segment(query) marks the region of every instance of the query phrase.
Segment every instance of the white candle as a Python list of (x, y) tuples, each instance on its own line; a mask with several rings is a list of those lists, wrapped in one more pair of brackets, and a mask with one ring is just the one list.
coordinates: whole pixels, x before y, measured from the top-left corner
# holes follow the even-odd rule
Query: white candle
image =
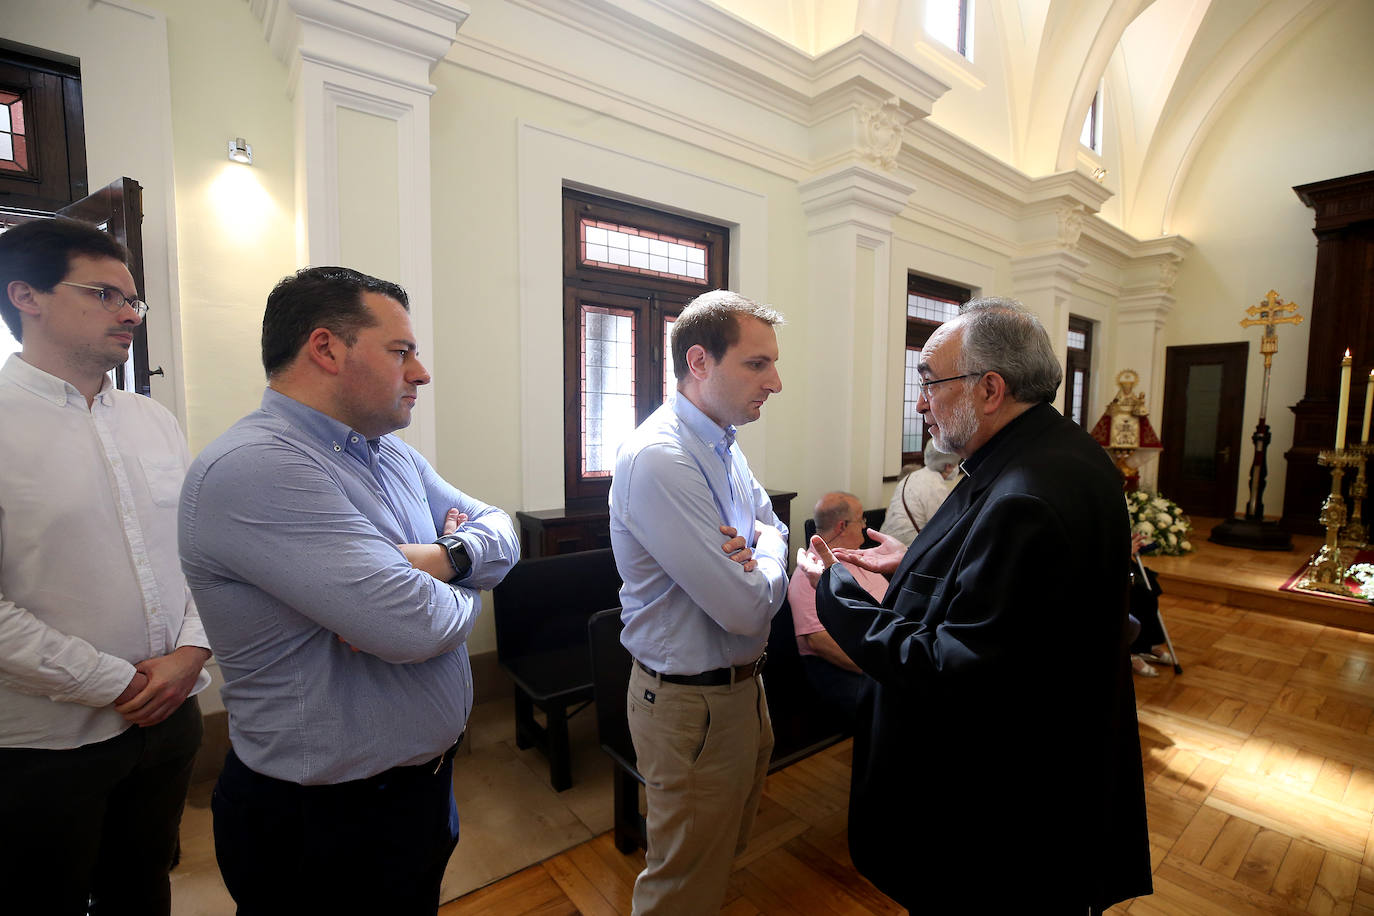
[(1374, 407), (1374, 370), (1371, 370), (1367, 385), (1367, 387), (1362, 426), (1362, 444), (1368, 444), (1371, 418), (1371, 407)]
[(1347, 349), (1341, 364), (1342, 368), (1338, 407), (1335, 447), (1337, 451), (1344, 449), (1346, 440), (1346, 428), (1348, 420), (1348, 410), (1349, 388), (1351, 369), (1351, 351)]

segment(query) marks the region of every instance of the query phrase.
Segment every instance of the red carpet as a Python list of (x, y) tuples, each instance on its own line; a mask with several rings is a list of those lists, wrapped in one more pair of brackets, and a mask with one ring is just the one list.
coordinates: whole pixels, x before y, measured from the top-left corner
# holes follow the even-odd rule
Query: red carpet
[[(1345, 581), (1356, 597), (1346, 597), (1318, 590), (1298, 587), (1298, 583), (1307, 571), (1307, 566), (1316, 555), (1315, 552), (1293, 575), (1280, 586), (1280, 590), (1328, 598), (1333, 600), (1365, 604), (1372, 603), (1359, 595), (1360, 583), (1351, 577)], [(1341, 551), (1347, 567), (1363, 563), (1374, 563), (1374, 550), (1345, 547)]]

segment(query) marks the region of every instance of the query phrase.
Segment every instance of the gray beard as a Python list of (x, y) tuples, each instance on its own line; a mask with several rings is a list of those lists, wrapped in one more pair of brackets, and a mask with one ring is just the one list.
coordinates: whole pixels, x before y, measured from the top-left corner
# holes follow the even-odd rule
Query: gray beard
[(954, 454), (960, 454), (977, 432), (978, 420), (970, 398), (965, 397), (954, 409), (949, 422), (939, 426), (933, 437), (939, 450)]

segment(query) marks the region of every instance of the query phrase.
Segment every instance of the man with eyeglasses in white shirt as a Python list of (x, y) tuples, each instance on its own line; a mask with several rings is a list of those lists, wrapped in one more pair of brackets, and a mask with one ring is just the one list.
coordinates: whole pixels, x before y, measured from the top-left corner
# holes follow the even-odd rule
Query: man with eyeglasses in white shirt
[(173, 415), (149, 398), (117, 390), (106, 373), (125, 363), (148, 305), (139, 300), (123, 245), (90, 225), (57, 219), (27, 222), (0, 235), (0, 314), (22, 348), (0, 368), (0, 686), (0, 823), (6, 824), (6, 853), (0, 857), (0, 893), (8, 912), (45, 914), (170, 913), (169, 873), (203, 721), (193, 694), (207, 686), (210, 650), (180, 568), (177, 550), (177, 498), (190, 454)]

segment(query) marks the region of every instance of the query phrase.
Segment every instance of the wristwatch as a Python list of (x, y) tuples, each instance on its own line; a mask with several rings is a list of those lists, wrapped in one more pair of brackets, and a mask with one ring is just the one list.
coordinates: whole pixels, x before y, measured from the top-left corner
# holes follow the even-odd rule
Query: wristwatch
[(455, 535), (447, 534), (438, 538), (434, 543), (445, 548), (451, 565), (455, 573), (454, 579), (460, 579), (464, 577), (471, 571), (472, 561), (462, 540)]

